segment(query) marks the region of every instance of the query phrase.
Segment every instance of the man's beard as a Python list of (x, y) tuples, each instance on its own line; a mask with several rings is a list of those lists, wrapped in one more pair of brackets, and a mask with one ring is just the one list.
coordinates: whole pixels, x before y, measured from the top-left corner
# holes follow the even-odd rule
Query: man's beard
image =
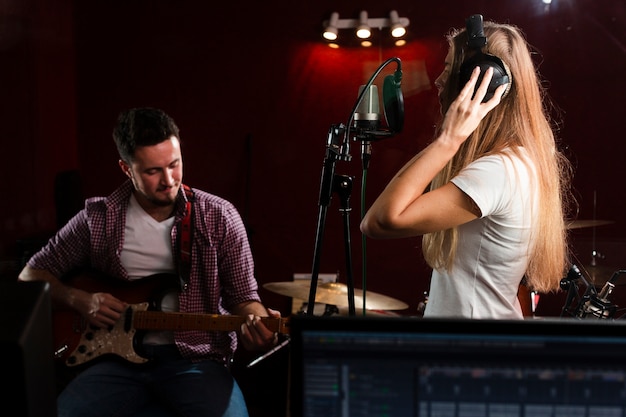
[(161, 200), (153, 198), (150, 198), (149, 201), (156, 206), (165, 207), (170, 205), (174, 203), (175, 200), (173, 199), (169, 199), (166, 201)]
[(175, 203), (176, 197), (179, 187), (175, 187), (177, 191), (171, 199), (168, 194), (166, 199), (160, 199), (155, 196), (163, 190), (156, 190), (155, 195), (149, 195), (146, 193), (138, 190), (142, 195), (145, 199), (153, 205), (159, 207), (166, 207), (171, 205)]

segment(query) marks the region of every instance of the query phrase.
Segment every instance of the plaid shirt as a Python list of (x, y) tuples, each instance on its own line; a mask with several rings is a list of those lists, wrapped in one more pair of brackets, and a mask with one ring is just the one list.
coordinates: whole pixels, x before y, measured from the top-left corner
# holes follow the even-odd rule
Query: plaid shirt
[[(245, 228), (239, 214), (234, 206), (226, 200), (194, 188), (194, 195), (192, 228), (193, 234), (191, 269), (188, 288), (179, 294), (180, 311), (188, 313), (228, 314), (229, 308), (237, 304), (248, 301), (260, 301), (257, 282), (254, 276), (254, 264)], [(93, 268), (114, 279), (128, 280), (128, 275), (121, 263), (120, 256), (123, 246), (126, 214), (132, 189), (132, 183), (128, 180), (108, 197), (97, 197), (86, 200), (85, 207), (51, 238), (47, 244), (27, 262), (29, 266), (36, 269), (46, 269), (61, 279), (72, 271), (81, 268)], [(192, 360), (214, 359), (229, 360), (237, 346), (236, 332), (176, 331), (175, 340), (182, 355)], [(187, 198), (181, 187), (176, 204), (174, 225), (171, 232), (172, 249), (176, 254), (178, 226), (184, 215)]]

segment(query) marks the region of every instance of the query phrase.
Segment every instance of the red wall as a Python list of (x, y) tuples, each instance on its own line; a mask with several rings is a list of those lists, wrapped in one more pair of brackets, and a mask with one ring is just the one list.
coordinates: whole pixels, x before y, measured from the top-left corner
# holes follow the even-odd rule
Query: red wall
[[(506, 0), (417, 2), (401, 0), (383, 6), (373, 0), (349, 3), (328, 1), (253, 3), (242, 7), (240, 2), (150, 1), (75, 2), (58, 0), (45, 5), (32, 1), (6, 3), (6, 10), (1, 10), (0, 55), (6, 64), (0, 67), (4, 100), (0, 101), (4, 140), (2, 195), (5, 203), (0, 207), (0, 258), (3, 275), (15, 276), (22, 248), (16, 242), (46, 236), (55, 229), (54, 178), (60, 171), (79, 170), (84, 196), (108, 194), (122, 179), (110, 133), (119, 110), (146, 105), (164, 108), (178, 121), (184, 146), (185, 182), (230, 199), (240, 210), (248, 226), (260, 283), (291, 280), (293, 273), (312, 271), (321, 172), (329, 126), (347, 122), (359, 88), (385, 59), (395, 56), (402, 58), (406, 121), (402, 134), (374, 144), (364, 200), (367, 206), (399, 167), (430, 140), (438, 116), (437, 98), (432, 83), (441, 70), (446, 47), (443, 35), (472, 13), (482, 13), (485, 18), (518, 24), (538, 51), (536, 57), (550, 94), (562, 111), (559, 135), (576, 166), (575, 189), (579, 201), (578, 218), (612, 220), (611, 225), (573, 231), (573, 252), (583, 264), (589, 262), (589, 247), (611, 246), (604, 263), (624, 268), (622, 162), (625, 149), (622, 116), (626, 61), (626, 6), (622, 0), (554, 0), (549, 9), (539, 0)], [(402, 314), (413, 315), (427, 288), (429, 272), (422, 260), (419, 239), (367, 242), (367, 290), (401, 299), (411, 307)], [(343, 18), (354, 18), (361, 8), (380, 18), (392, 8), (411, 20), (408, 46), (391, 48), (382, 42), (367, 50), (356, 48), (328, 49), (320, 39), (321, 22), (334, 10)], [(337, 173), (354, 176), (350, 220), (354, 278), (359, 289), (363, 275), (361, 237), (358, 228), (361, 211), (361, 164), (358, 144), (351, 144), (352, 162), (338, 162)], [(347, 277), (343, 230), (338, 197), (334, 196), (328, 211), (319, 272), (339, 272), (342, 282)], [(266, 303), (288, 314), (291, 299), (262, 290)]]

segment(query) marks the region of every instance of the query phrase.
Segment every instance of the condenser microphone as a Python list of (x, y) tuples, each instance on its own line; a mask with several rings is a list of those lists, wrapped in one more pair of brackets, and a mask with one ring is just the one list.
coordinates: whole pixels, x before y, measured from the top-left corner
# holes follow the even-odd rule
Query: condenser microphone
[(354, 124), (357, 139), (374, 141), (387, 138), (399, 133), (403, 130), (404, 120), (404, 101), (401, 89), (402, 71), (400, 67), (393, 73), (386, 76), (383, 82), (383, 97), (384, 115), (387, 127), (381, 127), (379, 109), (377, 89), (375, 85), (371, 85), (370, 90), (364, 97), (354, 115)]
[(370, 85), (366, 92), (362, 93), (366, 86), (362, 84), (359, 88), (359, 97), (363, 94), (362, 99), (357, 108), (354, 114), (354, 127), (358, 130), (376, 130), (380, 125), (380, 107), (378, 89), (376, 85)]
[[(367, 84), (360, 86), (358, 98), (350, 114), (349, 120), (346, 124), (343, 149), (347, 149), (347, 143), (350, 136), (350, 130), (354, 131), (353, 139), (362, 142), (361, 150), (365, 169), (371, 150), (370, 142), (390, 137), (402, 131), (404, 122), (404, 101), (400, 87), (402, 77), (401, 62), (399, 58), (394, 57), (387, 60), (380, 65)], [(391, 62), (396, 62), (397, 68), (394, 74), (387, 75), (384, 80), (383, 91), (384, 112), (387, 126), (381, 128), (380, 117), (380, 106), (377, 86), (373, 84), (374, 79)]]
[[(354, 114), (354, 125), (358, 135), (365, 131), (376, 131), (380, 125), (380, 106), (377, 86), (372, 84), (364, 94), (365, 85), (359, 86), (359, 95), (362, 99)], [(371, 143), (366, 139), (361, 142), (361, 156), (363, 169), (367, 169), (371, 158)]]

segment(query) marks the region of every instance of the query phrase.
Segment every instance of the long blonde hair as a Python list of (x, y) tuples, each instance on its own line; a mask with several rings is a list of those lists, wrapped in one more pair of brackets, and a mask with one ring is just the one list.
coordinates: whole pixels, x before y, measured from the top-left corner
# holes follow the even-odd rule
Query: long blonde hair
[[(517, 154), (519, 146), (524, 148), (538, 175), (538, 209), (531, 234), (533, 246), (529, 248), (529, 262), (525, 276), (526, 285), (533, 290), (544, 293), (556, 290), (569, 265), (567, 233), (565, 222), (566, 207), (570, 194), (569, 186), (572, 172), (570, 163), (557, 148), (547, 106), (549, 103), (532, 60), (529, 46), (520, 30), (516, 26), (486, 22), (483, 27), (489, 43), (482, 48), (482, 52), (499, 57), (509, 68), (512, 80), (510, 89), (499, 105), (487, 115), (445, 168), (433, 179), (430, 188), (435, 189), (447, 183), (471, 162), (483, 156), (502, 153), (506, 149)], [(456, 255), (458, 240), (458, 230), (454, 228), (424, 235), (422, 247), (425, 258), (431, 267), (450, 269)], [(450, 73), (441, 95), (443, 115), (460, 91), (458, 75), (461, 64), (473, 52), (467, 48), (468, 37), (466, 30), (455, 30), (448, 35), (449, 46), (454, 56)]]

